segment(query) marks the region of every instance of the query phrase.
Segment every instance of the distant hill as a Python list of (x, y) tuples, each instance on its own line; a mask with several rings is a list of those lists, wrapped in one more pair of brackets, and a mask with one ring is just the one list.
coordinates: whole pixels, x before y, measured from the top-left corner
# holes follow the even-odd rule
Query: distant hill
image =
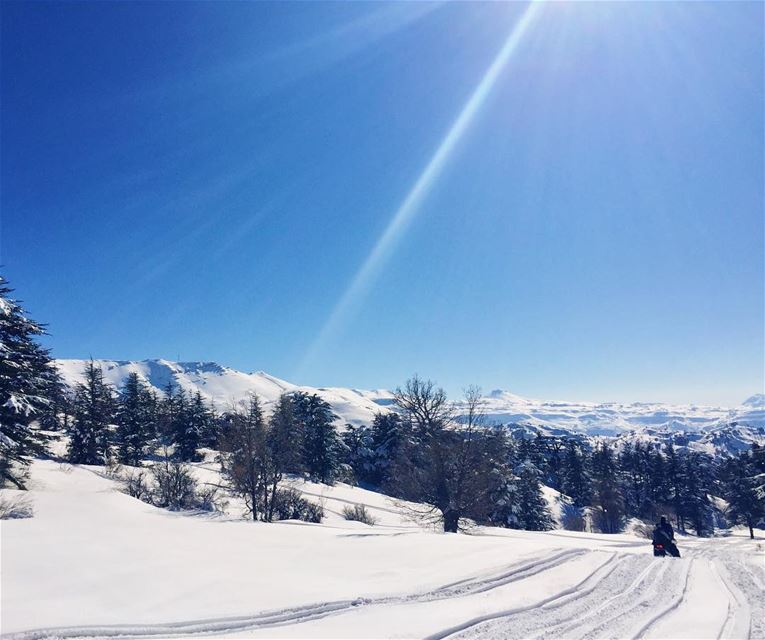
[[(343, 388), (318, 388), (296, 385), (262, 372), (246, 373), (211, 362), (179, 362), (158, 359), (137, 361), (96, 360), (103, 370), (105, 379), (117, 389), (121, 388), (129, 374), (135, 372), (144, 382), (161, 393), (170, 382), (194, 394), (198, 391), (219, 410), (224, 411), (244, 402), (252, 392), (259, 396), (267, 411), (283, 392), (302, 391), (317, 394), (331, 404), (342, 421), (357, 425), (370, 423), (376, 413), (384, 409), (393, 396), (387, 391), (365, 391)], [(56, 362), (65, 382), (72, 387), (83, 379), (83, 372), (88, 360), (56, 360)]]
[[(752, 442), (765, 442), (765, 394), (755, 394), (735, 408), (653, 403), (594, 403), (533, 400), (502, 390), (495, 390), (486, 395), (484, 408), (489, 423), (510, 425), (516, 433), (557, 435), (590, 439), (596, 437), (615, 437), (618, 443), (645, 441), (675, 444), (709, 452), (734, 452), (750, 446)], [(160, 392), (171, 382), (192, 393), (199, 392), (220, 410), (226, 410), (245, 401), (251, 392), (259, 395), (267, 411), (280, 394), (299, 390), (317, 394), (331, 405), (343, 424), (370, 424), (376, 412), (391, 410), (393, 394), (386, 390), (365, 390), (337, 387), (312, 387), (296, 385), (263, 372), (246, 373), (211, 362), (178, 362), (156, 359), (138, 361), (98, 360), (107, 381), (119, 390), (130, 373), (135, 372), (148, 384)], [(56, 360), (66, 384), (72, 386), (81, 381), (87, 360)]]

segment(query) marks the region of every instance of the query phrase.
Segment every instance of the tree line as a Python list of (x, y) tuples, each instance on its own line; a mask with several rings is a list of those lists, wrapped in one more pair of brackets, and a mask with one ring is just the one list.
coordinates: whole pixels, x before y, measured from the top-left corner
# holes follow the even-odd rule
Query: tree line
[(379, 412), (368, 426), (347, 425), (340, 433), (332, 407), (319, 396), (298, 392), (282, 395), (266, 417), (258, 397), (252, 396), (244, 407), (218, 413), (199, 392), (190, 394), (170, 382), (160, 395), (133, 372), (118, 391), (106, 382), (99, 366), (87, 363), (82, 382), (70, 391), (61, 382), (47, 352), (36, 341), (45, 328), (29, 319), (0, 277), (0, 481), (23, 489), (30, 458), (46, 454), (46, 431), (64, 430), (69, 436), (66, 457), (71, 463), (103, 465), (114, 461), (136, 467), (162, 450), (179, 463), (201, 461), (203, 449), (214, 450), (230, 489), (242, 497), (252, 518), (269, 521), (298, 502), (280, 491), (281, 480), (292, 474), (329, 484), (339, 481), (357, 483), (389, 494), (409, 504), (417, 517), (439, 523), (446, 532), (455, 532), (468, 522), (542, 531), (556, 526), (542, 486), (557, 490), (566, 497), (561, 504), (563, 526), (576, 530), (591, 526), (607, 534), (621, 531), (630, 517), (651, 520), (664, 513), (675, 519), (678, 529), (703, 535), (714, 530), (716, 517), (752, 528), (765, 520), (765, 453), (759, 446), (733, 457), (715, 459), (703, 453), (648, 443), (626, 444), (617, 450), (605, 439), (595, 442), (557, 437), (514, 437), (510, 429), (484, 424), (479, 389), (468, 389), (460, 412), (433, 382), (414, 376), (394, 393), (396, 412)]

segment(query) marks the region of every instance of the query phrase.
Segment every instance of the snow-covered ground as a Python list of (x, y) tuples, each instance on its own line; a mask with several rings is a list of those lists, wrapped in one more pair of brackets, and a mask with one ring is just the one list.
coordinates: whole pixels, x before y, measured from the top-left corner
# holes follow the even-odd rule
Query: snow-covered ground
[[(681, 539), (682, 560), (654, 558), (647, 540), (628, 535), (603, 535), (557, 531), (542, 533), (480, 528), (467, 535), (444, 534), (422, 528), (407, 519), (400, 505), (379, 494), (341, 484), (334, 487), (296, 482), (296, 486), (325, 505), (326, 517), (321, 525), (292, 522), (262, 524), (231, 517), (166, 512), (126, 496), (99, 468), (74, 467), (51, 461), (35, 461), (32, 470), (33, 519), (1, 521), (2, 633), (9, 638), (76, 637), (168, 637), (210, 633), (247, 638), (523, 638), (536, 637), (765, 638), (765, 540), (748, 541), (742, 533), (711, 540)], [(345, 521), (339, 513), (348, 504), (365, 504), (379, 521), (375, 526)], [(196, 473), (215, 477), (214, 465), (201, 462)]]

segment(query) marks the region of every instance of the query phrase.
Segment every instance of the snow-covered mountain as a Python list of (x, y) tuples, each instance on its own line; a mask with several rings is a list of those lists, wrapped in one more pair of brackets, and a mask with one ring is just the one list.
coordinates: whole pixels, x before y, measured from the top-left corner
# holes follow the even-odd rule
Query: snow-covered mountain
[[(525, 398), (503, 390), (494, 390), (486, 396), (484, 409), (489, 423), (513, 424), (513, 429), (562, 436), (615, 436), (622, 442), (642, 440), (669, 442), (711, 452), (722, 450), (733, 452), (749, 446), (752, 441), (765, 441), (765, 394), (753, 395), (736, 408), (650, 403), (601, 403), (546, 401)], [(246, 400), (250, 393), (257, 393), (267, 408), (283, 393), (299, 390), (317, 394), (331, 404), (341, 421), (356, 425), (371, 423), (375, 413), (388, 410), (392, 404), (392, 392), (384, 390), (364, 390), (335, 387), (312, 387), (296, 385), (263, 372), (246, 373), (211, 362), (175, 362), (161, 359), (136, 361), (97, 360), (107, 381), (117, 388), (121, 387), (130, 373), (135, 372), (148, 384), (161, 392), (170, 381), (192, 393), (198, 391), (221, 411)], [(57, 365), (69, 386), (81, 382), (87, 360), (58, 360)]]
[(733, 408), (714, 406), (686, 405), (672, 405), (657, 403), (604, 403), (545, 401), (524, 398), (503, 390), (494, 390), (486, 397), (484, 409), (490, 422), (529, 424), (549, 430), (562, 429), (594, 435), (617, 435), (634, 430), (665, 429), (693, 432), (712, 429), (733, 423), (754, 427), (765, 427), (765, 395), (759, 394), (748, 398), (741, 406)]
[[(246, 400), (250, 394), (257, 394), (267, 410), (284, 392), (303, 391), (317, 394), (329, 403), (342, 421), (356, 425), (370, 424), (375, 414), (391, 403), (392, 394), (386, 391), (366, 391), (344, 388), (318, 388), (296, 385), (262, 372), (246, 373), (211, 362), (175, 362), (161, 359), (136, 361), (98, 360), (94, 362), (101, 367), (106, 381), (117, 389), (121, 388), (130, 373), (137, 373), (144, 382), (160, 392), (171, 382), (187, 391), (194, 393), (198, 391), (219, 410), (227, 410)], [(72, 387), (83, 380), (83, 372), (88, 360), (67, 359), (55, 361), (65, 382)]]

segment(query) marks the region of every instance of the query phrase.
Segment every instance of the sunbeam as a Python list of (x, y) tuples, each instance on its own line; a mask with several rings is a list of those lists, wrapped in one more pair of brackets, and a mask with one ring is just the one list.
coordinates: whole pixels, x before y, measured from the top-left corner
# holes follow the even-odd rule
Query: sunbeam
[(466, 132), (528, 28), (539, 12), (542, 3), (536, 0), (530, 3), (513, 26), (503, 45), (425, 167), (420, 174), (368, 256), (338, 301), (299, 365), (297, 375), (301, 374), (320, 351), (326, 342), (337, 330), (366, 293), (375, 277), (386, 263), (403, 234), (418, 212), (423, 201), (441, 174), (455, 148)]

